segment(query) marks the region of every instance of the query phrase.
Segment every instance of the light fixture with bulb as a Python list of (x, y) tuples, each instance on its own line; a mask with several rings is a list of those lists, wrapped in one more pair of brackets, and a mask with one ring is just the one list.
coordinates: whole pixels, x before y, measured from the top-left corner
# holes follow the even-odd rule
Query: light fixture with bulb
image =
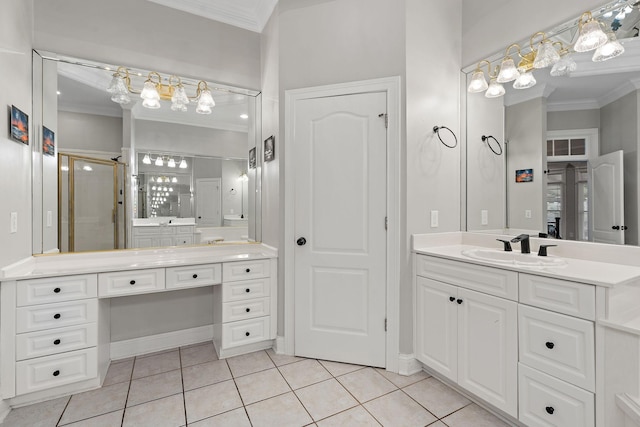
[(161, 100), (172, 101), (171, 110), (185, 112), (190, 102), (197, 102), (196, 113), (201, 114), (210, 114), (215, 104), (211, 91), (207, 82), (203, 80), (198, 81), (193, 97), (188, 95), (181, 77), (172, 75), (164, 79), (158, 72), (150, 71), (140, 91), (132, 86), (132, 75), (136, 75), (127, 68), (120, 66), (113, 75), (107, 90), (111, 95), (111, 100), (122, 105), (129, 104), (131, 100), (130, 93), (139, 94), (143, 101), (142, 105), (146, 108), (157, 109), (161, 107)]

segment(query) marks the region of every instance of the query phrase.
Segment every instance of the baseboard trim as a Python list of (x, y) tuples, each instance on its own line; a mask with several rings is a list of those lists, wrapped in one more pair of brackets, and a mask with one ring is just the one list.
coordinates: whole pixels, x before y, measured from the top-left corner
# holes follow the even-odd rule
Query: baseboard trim
[(110, 356), (111, 360), (117, 360), (178, 347), (213, 340), (213, 324), (204, 326), (148, 336), (133, 339), (111, 342)]
[(274, 346), (273, 349), (276, 354), (285, 354), (285, 341), (284, 336), (277, 336), (274, 342)]
[(414, 354), (400, 354), (398, 357), (398, 373), (401, 375), (405, 375), (409, 376), (422, 371), (422, 366), (419, 361), (415, 358)]
[(1, 424), (9, 413), (11, 409), (10, 405), (9, 404), (6, 400), (0, 400), (0, 424)]
[(640, 403), (632, 397), (625, 393), (622, 393), (615, 396), (616, 405), (623, 411), (626, 417), (627, 425), (632, 425), (627, 422), (631, 422), (636, 426), (640, 425)]

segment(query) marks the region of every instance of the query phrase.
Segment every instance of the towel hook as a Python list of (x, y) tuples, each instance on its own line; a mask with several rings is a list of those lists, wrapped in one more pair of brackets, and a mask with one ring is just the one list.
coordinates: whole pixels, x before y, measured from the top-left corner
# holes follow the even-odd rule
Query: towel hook
[[(502, 154), (503, 152), (501, 145), (497, 139), (491, 135), (487, 136), (483, 135), (481, 138), (483, 142), (486, 142), (488, 146), (494, 154), (498, 155), (498, 156)], [(491, 140), (495, 141), (499, 150), (500, 151), (495, 151), (497, 150), (492, 147)]]
[[(449, 128), (445, 126), (435, 126), (433, 127), (433, 131), (436, 135), (437, 133), (438, 138), (442, 144), (448, 148), (454, 148), (458, 145), (458, 140), (454, 132)], [(453, 137), (455, 141), (454, 145), (449, 145), (445, 143), (439, 133), (440, 129), (444, 129), (449, 131)]]

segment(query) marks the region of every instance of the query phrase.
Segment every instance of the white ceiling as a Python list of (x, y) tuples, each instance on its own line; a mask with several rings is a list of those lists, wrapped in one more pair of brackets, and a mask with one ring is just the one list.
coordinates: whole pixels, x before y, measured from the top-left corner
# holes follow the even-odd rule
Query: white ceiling
[(252, 31), (260, 33), (271, 15), (278, 0), (147, 0), (158, 4), (235, 26)]

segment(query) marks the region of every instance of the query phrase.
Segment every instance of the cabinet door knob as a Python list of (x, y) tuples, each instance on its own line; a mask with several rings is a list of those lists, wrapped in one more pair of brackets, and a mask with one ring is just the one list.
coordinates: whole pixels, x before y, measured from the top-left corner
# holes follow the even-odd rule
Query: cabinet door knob
[(250, 291), (250, 288), (246, 288), (245, 291), (247, 293), (251, 292)]
[(246, 308), (246, 312), (249, 313), (250, 312), (250, 308)]
[(555, 345), (553, 342), (546, 342), (546, 344), (545, 344), (548, 349), (553, 349)]
[(53, 372), (53, 376), (57, 377), (58, 376), (60, 375), (60, 371), (58, 370), (57, 370)]
[(456, 298), (452, 296), (448, 298), (450, 299), (449, 300), (452, 302), (454, 302)]
[(195, 279), (199, 276), (197, 274), (193, 274), (192, 278), (193, 276), (193, 279)]
[(61, 316), (61, 314), (57, 313), (53, 316), (55, 320), (56, 319), (59, 319)]
[(250, 336), (250, 332), (246, 332), (245, 334), (247, 337)]
[(464, 303), (463, 302), (463, 300), (461, 299), (457, 299), (457, 303), (460, 304)]
[(128, 283), (130, 283), (130, 285), (135, 285), (136, 281), (134, 280), (132, 280)]
[(60, 293), (61, 291), (62, 290), (58, 287), (54, 289), (53, 292), (56, 293)]
[(551, 415), (554, 413), (555, 409), (553, 407), (549, 406), (548, 406), (545, 408), (547, 413)]
[(53, 344), (55, 345), (59, 345), (61, 342), (61, 340), (59, 339), (55, 339), (57, 340), (54, 340)]
[(246, 271), (246, 273), (250, 273), (251, 269), (250, 271), (250, 268), (248, 268), (244, 271)]

